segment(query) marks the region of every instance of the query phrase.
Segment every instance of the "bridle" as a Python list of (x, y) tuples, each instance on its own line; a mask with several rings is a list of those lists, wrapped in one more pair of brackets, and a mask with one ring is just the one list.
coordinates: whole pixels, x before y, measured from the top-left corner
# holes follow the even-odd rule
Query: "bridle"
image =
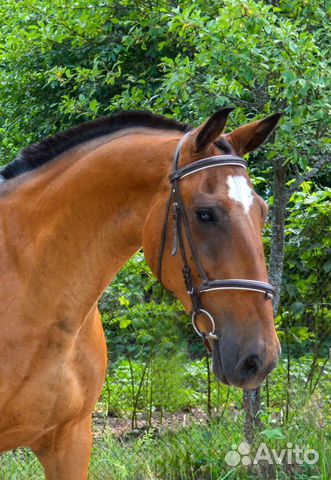
[[(209, 168), (213, 168), (223, 166), (237, 166), (247, 169), (247, 163), (242, 157), (231, 155), (222, 155), (214, 156), (195, 161), (183, 167), (179, 168), (179, 161), (182, 147), (185, 141), (191, 132), (188, 132), (182, 137), (177, 146), (172, 165), (172, 171), (169, 178), (171, 185), (171, 190), (166, 209), (162, 232), (160, 250), (158, 262), (158, 278), (161, 283), (162, 275), (162, 265), (171, 209), (172, 206), (174, 225), (173, 238), (174, 240), (172, 252), (173, 256), (177, 254), (179, 244), (183, 265), (183, 275), (188, 295), (190, 296), (192, 307), (191, 319), (195, 332), (204, 340), (209, 339), (218, 340), (215, 330), (215, 323), (211, 314), (206, 310), (202, 308), (200, 297), (202, 293), (219, 290), (239, 290), (260, 292), (264, 294), (266, 300), (272, 300), (275, 293), (275, 289), (271, 284), (261, 281), (245, 279), (224, 279), (210, 280), (207, 275), (200, 261), (190, 228), (179, 186), (181, 180), (190, 175)], [(197, 287), (194, 285), (185, 247), (183, 231), (185, 233), (194, 263), (202, 280), (201, 285)], [(196, 324), (196, 319), (198, 315), (203, 315), (210, 320), (212, 327), (210, 332), (206, 335), (202, 332), (200, 332)]]

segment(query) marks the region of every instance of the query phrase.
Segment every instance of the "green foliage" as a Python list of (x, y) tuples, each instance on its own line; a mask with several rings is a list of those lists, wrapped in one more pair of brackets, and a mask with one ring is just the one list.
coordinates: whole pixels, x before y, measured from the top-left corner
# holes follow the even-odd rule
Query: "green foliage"
[[(298, 277), (301, 277), (302, 283), (295, 292), (287, 290), (288, 295), (300, 298), (298, 294), (300, 289), (304, 288), (300, 294), (306, 297), (311, 289), (312, 283), (316, 285), (322, 272), (327, 273), (331, 272), (331, 265), (329, 259), (331, 251), (331, 189), (326, 187), (322, 190), (314, 190), (312, 183), (305, 182), (301, 187), (302, 191), (296, 192), (293, 196), (289, 205), (289, 214), (286, 232), (288, 249), (287, 254), (289, 271), (297, 273)], [(327, 302), (330, 292), (330, 285), (326, 285), (325, 293), (321, 298)], [(295, 256), (293, 252), (298, 250), (304, 252), (301, 257)], [(313, 272), (315, 278), (305, 278), (307, 272)]]
[(197, 343), (188, 318), (179, 302), (174, 299), (171, 294), (163, 289), (152, 274), (144, 259), (142, 252), (140, 252), (128, 262), (105, 292), (99, 304), (102, 314), (103, 324), (105, 328), (110, 357), (113, 361), (120, 355), (128, 356), (145, 360), (156, 355), (163, 355), (168, 356), (175, 353), (179, 350), (188, 350), (201, 354), (203, 350)]
[(231, 104), (240, 107), (234, 114), (233, 125), (279, 110), (285, 114), (270, 155), (280, 155), (305, 170), (319, 156), (330, 152), (330, 137), (331, 86), (329, 78), (330, 59), (328, 53), (331, 36), (329, 3), (320, 1), (283, 0), (276, 5), (250, 0), (228, 0), (218, 3), (197, 0), (193, 3), (185, 0), (178, 5), (162, 0), (156, 4), (145, 1), (123, 1), (105, 0), (97, 3), (85, 0), (71, 2), (36, 0), (5, 0), (1, 3), (0, 60), (2, 66), (0, 77), (2, 161), (8, 162), (23, 145), (77, 122), (120, 109), (148, 109), (194, 123), (202, 121), (218, 107)]
[(289, 204), (286, 232), (286, 248), (285, 252), (286, 260), (282, 290), (282, 307), (280, 313), (279, 322), (287, 325), (287, 329), (282, 328), (279, 330), (280, 338), (297, 346), (293, 350), (304, 352), (307, 348), (314, 349), (324, 347), (324, 354), (327, 355), (327, 346), (331, 340), (331, 287), (330, 276), (331, 266), (330, 262), (331, 246), (331, 189), (326, 187), (322, 190), (314, 189), (312, 183), (305, 182), (302, 186), (301, 191), (294, 194)]
[[(137, 414), (142, 415), (148, 419), (148, 425), (152, 427), (153, 421), (152, 416), (157, 417), (162, 422), (164, 413), (173, 413), (195, 409), (207, 412), (208, 407), (206, 398), (208, 378), (207, 379), (206, 359), (192, 361), (184, 352), (178, 352), (169, 356), (160, 354), (148, 359), (144, 362), (130, 358), (120, 358), (111, 365), (103, 390), (102, 397), (103, 408), (109, 414), (120, 417), (131, 417), (134, 426), (137, 419)], [(219, 411), (229, 395), (228, 387), (220, 385), (214, 377), (211, 383), (211, 398), (214, 410)], [(231, 401), (237, 405), (241, 404), (241, 391), (234, 389), (231, 395)]]

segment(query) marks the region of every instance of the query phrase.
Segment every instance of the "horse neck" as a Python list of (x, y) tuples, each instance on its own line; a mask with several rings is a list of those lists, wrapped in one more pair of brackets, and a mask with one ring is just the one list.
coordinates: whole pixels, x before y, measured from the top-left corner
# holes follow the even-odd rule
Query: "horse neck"
[(43, 167), (45, 171), (31, 175), (31, 179), (21, 184), (14, 195), (11, 221), (15, 223), (14, 235), (18, 225), (25, 238), (13, 241), (19, 250), (19, 263), (25, 274), (29, 271), (29, 298), (38, 298), (39, 306), (51, 301), (64, 292), (74, 308), (92, 308), (105, 288), (127, 260), (140, 248), (143, 227), (147, 214), (157, 195), (169, 189), (167, 180), (172, 155), (180, 134), (162, 132), (158, 134), (154, 133), (126, 135), (106, 143), (91, 151), (79, 158), (79, 150), (75, 152), (75, 162), (65, 157), (52, 165)]

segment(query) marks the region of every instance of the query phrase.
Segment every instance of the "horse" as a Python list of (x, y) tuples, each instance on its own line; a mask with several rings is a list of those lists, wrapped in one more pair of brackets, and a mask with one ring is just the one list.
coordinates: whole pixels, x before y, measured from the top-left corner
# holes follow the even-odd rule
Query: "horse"
[(79, 125), (24, 149), (15, 160), (0, 171), (0, 278), (0, 452), (22, 446), (28, 447), (38, 456), (48, 480), (81, 480), (87, 478), (92, 444), (91, 417), (105, 378), (107, 363), (106, 343), (98, 309), (98, 298), (128, 259), (143, 246), (147, 262), (166, 288), (174, 293), (192, 317), (194, 327), (212, 353), (214, 373), (220, 381), (245, 389), (257, 387), (275, 366), (280, 350), (274, 323), (271, 298), (273, 289), (268, 280), (261, 233), (268, 209), (266, 204), (252, 187), (243, 157), (263, 143), (276, 126), (280, 116), (276, 114), (242, 126), (229, 133), (224, 132), (230, 108), (222, 108), (197, 128), (165, 117), (146, 112), (123, 112)]

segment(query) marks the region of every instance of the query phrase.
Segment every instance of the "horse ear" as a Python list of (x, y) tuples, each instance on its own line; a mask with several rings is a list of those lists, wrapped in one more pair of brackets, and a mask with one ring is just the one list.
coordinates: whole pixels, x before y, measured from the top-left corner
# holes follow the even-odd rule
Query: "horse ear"
[(229, 114), (234, 108), (225, 108), (218, 111), (196, 130), (195, 147), (197, 152), (203, 151), (206, 147), (212, 143), (223, 131), (226, 124), (227, 118)]
[(282, 114), (277, 113), (262, 120), (253, 122), (243, 126), (226, 135), (227, 140), (233, 145), (237, 153), (242, 156), (260, 146), (267, 138), (276, 126)]

